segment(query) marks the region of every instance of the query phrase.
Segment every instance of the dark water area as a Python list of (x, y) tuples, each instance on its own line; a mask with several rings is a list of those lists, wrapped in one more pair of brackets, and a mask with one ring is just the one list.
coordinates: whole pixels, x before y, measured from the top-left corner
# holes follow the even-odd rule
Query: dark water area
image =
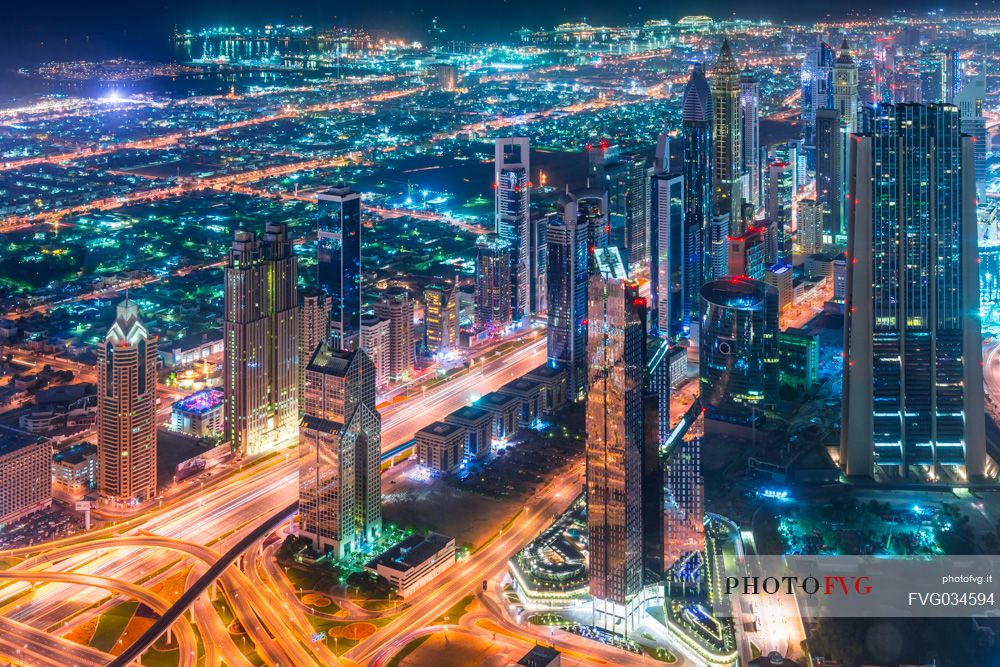
[[(370, 174), (356, 177), (356, 185), (362, 190), (382, 190), (394, 192), (447, 191), (458, 201), (462, 202), (477, 197), (484, 197), (492, 201), (493, 165), (492, 158), (493, 144), (477, 144), (464, 156), (470, 159), (457, 159), (453, 156), (415, 156), (392, 161)], [(531, 179), (537, 184), (540, 179), (540, 172), (544, 172), (547, 184), (561, 191), (568, 184), (572, 190), (586, 186), (588, 162), (587, 154), (583, 151), (561, 152), (531, 150)]]

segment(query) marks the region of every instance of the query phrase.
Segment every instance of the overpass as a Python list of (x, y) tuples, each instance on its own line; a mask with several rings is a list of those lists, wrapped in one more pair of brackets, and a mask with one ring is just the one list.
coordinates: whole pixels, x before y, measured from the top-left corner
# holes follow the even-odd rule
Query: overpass
[(108, 667), (125, 667), (142, 656), (155, 642), (163, 634), (177, 621), (194, 601), (211, 586), (236, 559), (298, 510), (297, 500), (274, 514), (222, 555), (152, 626), (110, 663)]

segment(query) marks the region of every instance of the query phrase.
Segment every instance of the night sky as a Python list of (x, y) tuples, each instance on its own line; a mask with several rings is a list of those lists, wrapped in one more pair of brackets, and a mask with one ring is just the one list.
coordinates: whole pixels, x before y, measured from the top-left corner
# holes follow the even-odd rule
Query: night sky
[[(384, 32), (422, 40), (433, 17), (455, 38), (506, 39), (518, 27), (548, 27), (565, 20), (585, 19), (594, 24), (638, 23), (654, 17), (675, 20), (687, 14), (707, 14), (716, 18), (731, 16), (793, 20), (814, 20), (829, 16), (832, 10), (843, 16), (856, 11), (869, 12), (873, 4), (866, 0), (846, 0), (840, 3), (816, 0), (739, 2), (735, 0), (711, 0), (696, 3), (589, 0), (488, 0), (480, 3), (463, 0), (376, 0), (372, 2), (337, 2), (314, 0), (130, 0), (60, 0), (53, 2), (22, 0), (0, 1), (0, 57), (8, 64), (61, 57), (54, 45), (59, 43), (68, 56), (81, 51), (80, 44), (99, 55), (131, 55), (149, 57), (143, 48), (165, 40), (174, 26), (197, 29), (211, 24), (260, 26), (264, 23), (302, 23), (320, 27), (335, 25), (363, 25), (376, 32)], [(998, 1), (941, 3), (928, 0), (885, 0), (877, 4), (880, 14), (902, 9), (912, 12), (944, 7), (949, 11), (997, 10)]]

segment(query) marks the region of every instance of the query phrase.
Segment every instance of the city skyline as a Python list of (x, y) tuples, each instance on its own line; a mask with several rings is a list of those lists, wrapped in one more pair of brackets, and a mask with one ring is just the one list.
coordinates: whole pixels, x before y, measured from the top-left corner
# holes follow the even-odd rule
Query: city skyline
[[(21, 21), (23, 65), (0, 71), (0, 664), (126, 667), (465, 665), (783, 667), (993, 667), (1000, 650), (991, 559), (1000, 549), (1000, 14), (935, 10), (804, 18), (817, 7), (674, 10), (541, 6), (403, 6), (329, 8), (295, 1), (267, 20), (254, 0), (240, 7), (149, 6), (107, 21), (80, 46), (48, 20)], [(797, 576), (781, 591), (752, 578), (775, 564)]]

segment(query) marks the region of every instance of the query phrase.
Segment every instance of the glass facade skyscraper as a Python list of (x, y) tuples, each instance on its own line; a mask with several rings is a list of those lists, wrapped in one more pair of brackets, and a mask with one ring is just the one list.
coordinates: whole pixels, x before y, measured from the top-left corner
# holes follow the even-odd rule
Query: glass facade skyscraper
[(712, 420), (743, 426), (750, 426), (757, 417), (763, 417), (763, 409), (776, 405), (779, 381), (778, 320), (779, 312), (778, 291), (760, 280), (732, 276), (706, 283), (701, 289), (703, 314), (701, 331), (700, 370), (701, 401), (705, 412), (707, 431)]
[(700, 301), (698, 293), (701, 284), (712, 276), (712, 256), (713, 246), (710, 236), (713, 218), (713, 151), (712, 147), (713, 117), (712, 95), (702, 65), (696, 64), (692, 70), (683, 95), (682, 126), (681, 131), (684, 144), (682, 169), (684, 197), (684, 237), (685, 241), (684, 256), (686, 275), (690, 279), (684, 283), (685, 320), (690, 331), (690, 323), (698, 321)]
[(318, 217), (317, 238), (318, 286), (331, 301), (331, 338), (335, 347), (350, 350), (357, 349), (360, 334), (362, 301), (361, 292), (361, 195), (348, 187), (340, 186), (327, 189), (317, 194)]
[(324, 343), (317, 348), (306, 368), (304, 412), (299, 439), (299, 473), (300, 533), (311, 539), (317, 551), (330, 550), (339, 558), (374, 540), (381, 532), (381, 484), (380, 480), (381, 418), (375, 407), (375, 369), (365, 351), (338, 350)]
[(574, 400), (580, 399), (586, 387), (587, 367), (586, 355), (587, 339), (587, 299), (589, 255), (587, 222), (579, 219), (576, 198), (566, 193), (560, 197), (558, 214), (549, 222), (548, 230), (547, 329), (548, 359), (566, 368), (568, 373), (567, 393)]
[(590, 581), (595, 625), (627, 632), (637, 624), (640, 610), (636, 605), (643, 587), (643, 523), (642, 519), (643, 427), (646, 330), (646, 300), (639, 297), (639, 284), (627, 278), (627, 270), (616, 248), (595, 251), (596, 271), (590, 276), (588, 319), (588, 397), (586, 409), (587, 442), (586, 446)]
[(846, 301), (844, 391), (841, 461), (848, 474), (891, 479), (947, 480), (957, 482), (985, 474), (984, 401), (978, 290), (975, 175), (972, 138), (961, 135), (959, 108), (948, 104), (879, 106), (871, 135), (854, 135), (851, 145), (850, 213)]
[(531, 290), (530, 195), (531, 186), (530, 172), (529, 140), (525, 138), (502, 138), (495, 141), (495, 210), (496, 234), (509, 244), (510, 279), (510, 290), (509, 294), (511, 319), (515, 322), (525, 321), (531, 314), (530, 301)]

